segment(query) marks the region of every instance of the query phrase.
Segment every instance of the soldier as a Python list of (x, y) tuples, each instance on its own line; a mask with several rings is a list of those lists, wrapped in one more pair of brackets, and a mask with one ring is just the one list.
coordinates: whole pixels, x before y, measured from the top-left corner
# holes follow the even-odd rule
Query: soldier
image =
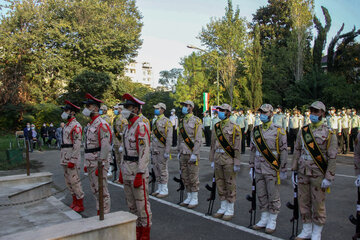
[(304, 115), (303, 121), (301, 125), (302, 126), (303, 126), (307, 125), (311, 123), (310, 118), (310, 111), (308, 108), (305, 112), (305, 117)]
[(260, 114), (259, 110), (258, 112), (257, 110), (255, 116), (254, 126), (258, 126), (261, 125)]
[(339, 146), (340, 143), (341, 133), (341, 129), (340, 116), (336, 115), (334, 106), (329, 109), (331, 110), (330, 115), (327, 119), (327, 126), (333, 131), (337, 138), (337, 142)]
[(151, 146), (152, 159), (154, 167), (154, 171), (158, 185), (157, 190), (151, 195), (161, 198), (168, 196), (168, 179), (169, 175), (168, 170), (168, 160), (169, 160), (172, 141), (173, 130), (171, 122), (168, 118), (163, 115), (166, 109), (166, 105), (163, 103), (159, 103), (154, 105), (155, 113), (158, 117), (156, 121), (153, 126), (153, 130), (151, 136), (152, 143)]
[(103, 168), (103, 187), (104, 209), (104, 213), (109, 213), (111, 204), (107, 181), (106, 177), (109, 169), (109, 156), (111, 149), (112, 135), (110, 127), (108, 123), (99, 116), (100, 104), (104, 102), (100, 100), (87, 93), (85, 96), (88, 100), (83, 102), (86, 106), (82, 112), (86, 117), (90, 117), (92, 121), (91, 121), (89, 126), (86, 132), (85, 153), (85, 164), (84, 171), (88, 173), (90, 184), (91, 189), (94, 196), (96, 200), (96, 206), (99, 215), (99, 204), (98, 167), (98, 161), (101, 161)]
[(124, 131), (128, 124), (127, 119), (126, 119), (122, 116), (121, 112), (123, 108), (123, 105), (116, 104), (114, 107), (114, 111), (115, 117), (113, 121), (113, 130), (114, 136), (113, 141), (115, 154), (116, 162), (117, 166), (119, 170), (119, 183), (121, 178), (122, 180), (121, 164), (123, 157), (123, 135)]
[(254, 126), (255, 118), (254, 114), (252, 113), (252, 109), (251, 111), (249, 108), (248, 113), (246, 117), (248, 125), (248, 131), (246, 137), (247, 147), (250, 147), (251, 132), (252, 132)]
[(359, 145), (360, 139), (360, 134), (358, 134), (354, 141), (354, 160), (355, 174), (357, 177), (357, 179), (355, 181), (355, 185), (356, 187), (360, 187), (360, 143)]
[(176, 147), (177, 141), (177, 136), (178, 122), (178, 118), (175, 113), (175, 109), (172, 109), (171, 112), (170, 120), (172, 124), (173, 128), (173, 134), (172, 147)]
[(239, 126), (241, 130), (241, 154), (244, 154), (245, 152), (245, 137), (244, 137), (247, 133), (248, 129), (248, 125), (244, 114), (244, 110), (240, 108), (239, 115), (237, 118), (236, 122)]
[(300, 124), (300, 120), (297, 109), (293, 109), (293, 114), (289, 119), (288, 129), (289, 137), (289, 143), (291, 151), (290, 154), (293, 154), (294, 150), (294, 143), (296, 139), (299, 129)]
[(280, 126), (285, 129), (285, 116), (282, 112), (282, 107), (280, 106), (278, 106), (276, 110), (276, 114), (274, 114), (273, 119), (273, 123), (278, 126)]
[(60, 163), (64, 169), (64, 175), (66, 184), (69, 190), (72, 195), (73, 202), (70, 206), (74, 211), (79, 212), (84, 211), (83, 201), (84, 195), (81, 184), (79, 173), (81, 158), (80, 152), (82, 135), (82, 128), (79, 122), (75, 119), (75, 114), (79, 112), (80, 108), (69, 101), (65, 100), (66, 105), (62, 108), (64, 111), (60, 117), (64, 120), (68, 120), (62, 131), (61, 148), (61, 159)]
[(271, 120), (273, 113), (273, 107), (269, 104), (263, 104), (259, 110), (261, 114), (260, 117), (262, 125), (255, 127), (252, 134), (250, 161), (250, 174), (251, 178), (255, 173), (257, 195), (260, 203), (261, 217), (260, 221), (253, 226), (253, 229), (258, 230), (265, 228), (265, 232), (270, 234), (274, 232), (276, 228), (276, 221), (281, 206), (279, 189), (280, 179), (286, 179), (287, 175), (287, 142), (285, 130), (279, 126), (275, 125)]
[(204, 111), (203, 125), (204, 129), (204, 133), (206, 142), (206, 146), (210, 146), (211, 142), (211, 132), (210, 127), (211, 129), (211, 118), (208, 111), (206, 111), (205, 113)]
[(340, 122), (341, 126), (341, 137), (340, 142), (341, 150), (343, 154), (347, 154), (349, 150), (349, 136), (350, 120), (350, 116), (346, 113), (346, 109), (343, 107), (342, 109)]
[(222, 121), (216, 124), (212, 132), (212, 138), (209, 158), (212, 168), (215, 169), (215, 176), (216, 184), (221, 204), (220, 208), (214, 215), (215, 218), (221, 218), (227, 221), (231, 220), (234, 214), (234, 205), (236, 198), (236, 173), (240, 171), (240, 156), (241, 134), (241, 130), (239, 126), (234, 123), (229, 119), (231, 112), (231, 108), (228, 104), (224, 104), (217, 108), (219, 111), (219, 117)]
[(182, 175), (182, 179), (186, 189), (187, 193), (187, 198), (179, 205), (186, 206), (191, 209), (191, 208), (195, 208), (198, 204), (199, 178), (199, 171), (200, 149), (202, 142), (201, 124), (201, 120), (197, 117), (193, 115), (194, 103), (188, 99), (187, 101), (179, 103), (183, 106), (182, 108), (182, 112), (185, 116), (180, 121), (179, 125), (178, 148), (178, 159), (180, 163), (180, 167)]
[(295, 146), (295, 152), (292, 165), (292, 170), (297, 171), (298, 175), (297, 179), (293, 179), (293, 183), (298, 185), (299, 207), (303, 224), (302, 232), (297, 236), (296, 240), (306, 239), (321, 240), (321, 232), (326, 219), (325, 198), (325, 192), (334, 180), (336, 164), (337, 146), (336, 136), (324, 122), (326, 109), (324, 104), (318, 100), (310, 105), (310, 116), (311, 124), (303, 126), (298, 135)]
[(353, 152), (354, 152), (354, 143), (357, 137), (358, 131), (359, 126), (360, 128), (360, 119), (358, 115), (357, 116), (356, 111), (357, 110), (353, 109), (352, 110), (350, 121), (350, 134), (351, 132), (350, 139), (350, 145), (349, 143), (350, 151)]
[(136, 231), (137, 239), (150, 239), (150, 230), (152, 222), (152, 213), (151, 213), (148, 190), (149, 174), (148, 166), (150, 157), (150, 137), (148, 127), (143, 118), (138, 116), (141, 108), (140, 106), (146, 103), (126, 93), (122, 97), (125, 102), (121, 104), (125, 106), (122, 112), (123, 117), (128, 120), (128, 127), (125, 129), (123, 145), (124, 149), (124, 154), (121, 169), (123, 176), (122, 182), (124, 185), (124, 190), (128, 207), (129, 207), (131, 213), (136, 214), (138, 217), (136, 225)]
[(109, 115), (107, 115), (107, 111), (108, 109), (106, 105), (105, 104), (101, 106), (99, 112), (99, 113), (101, 116), (109, 125), (109, 127), (111, 123), (111, 119)]
[(214, 115), (211, 121), (211, 131), (213, 129), (216, 123), (221, 121), (218, 116), (218, 111), (214, 111)]

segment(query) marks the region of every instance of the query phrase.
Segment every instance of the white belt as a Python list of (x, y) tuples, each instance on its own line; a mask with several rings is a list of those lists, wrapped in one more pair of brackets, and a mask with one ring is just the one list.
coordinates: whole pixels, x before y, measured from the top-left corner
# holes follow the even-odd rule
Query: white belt
[[(262, 155), (257, 149), (255, 155), (259, 157), (259, 156), (263, 156)], [(276, 158), (278, 154), (277, 151), (272, 151), (273, 154)]]
[(223, 149), (216, 149), (216, 151), (214, 152), (219, 153), (225, 153), (225, 150)]

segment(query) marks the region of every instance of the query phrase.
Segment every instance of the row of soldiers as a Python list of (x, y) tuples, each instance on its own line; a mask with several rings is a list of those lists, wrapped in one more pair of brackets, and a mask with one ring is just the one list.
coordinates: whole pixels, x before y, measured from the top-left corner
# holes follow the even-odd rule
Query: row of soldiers
[[(106, 175), (109, 168), (111, 146), (112, 142), (119, 168), (119, 182), (123, 184), (128, 207), (130, 211), (138, 216), (136, 231), (138, 239), (149, 239), (152, 214), (148, 199), (149, 163), (153, 163), (158, 188), (153, 195), (161, 198), (168, 196), (168, 164), (174, 131), (171, 120), (163, 116), (167, 106), (162, 103), (154, 104), (154, 114), (158, 116), (151, 130), (149, 120), (142, 115), (141, 108), (145, 103), (129, 94), (123, 94), (124, 102), (114, 107), (115, 117), (112, 130), (109, 123), (102, 118), (99, 113), (102, 101), (86, 93), (85, 109), (81, 112), (92, 120), (86, 132), (84, 172), (88, 172), (91, 188), (98, 204), (98, 175), (97, 162), (101, 161), (103, 165), (103, 175), (104, 213), (110, 212), (110, 197), (107, 187)], [(334, 180), (335, 172), (335, 160), (337, 152), (337, 140), (333, 130), (325, 122), (325, 104), (315, 101), (310, 108), (310, 123), (302, 127), (296, 137), (292, 169), (299, 177), (292, 177), (293, 184), (299, 184), (299, 198), (300, 210), (303, 222), (303, 230), (296, 239), (320, 239), (322, 227), (325, 223), (325, 192)], [(259, 108), (261, 124), (254, 126), (250, 133), (250, 176), (256, 178), (256, 189), (262, 213), (260, 221), (252, 227), (256, 229), (264, 229), (268, 233), (275, 232), (277, 216), (280, 210), (280, 199), (279, 188), (280, 180), (287, 179), (287, 144), (286, 129), (274, 122), (274, 111), (272, 105), (264, 104)], [(240, 170), (241, 146), (244, 133), (241, 125), (231, 120), (232, 109), (227, 103), (217, 107), (219, 121), (212, 127), (209, 160), (214, 171), (218, 194), (221, 202), (219, 210), (213, 216), (229, 221), (234, 215), (234, 205), (236, 197), (236, 175)], [(177, 158), (179, 162), (181, 175), (187, 194), (181, 206), (194, 209), (198, 204), (200, 148), (202, 144), (202, 121), (193, 114), (194, 103), (188, 100), (181, 103), (183, 116), (179, 121), (177, 141)], [(63, 133), (61, 156), (61, 164), (64, 168), (65, 179), (70, 191), (73, 195), (72, 209), (79, 212), (84, 210), (83, 201), (84, 196), (79, 177), (81, 133), (82, 129), (74, 116), (81, 109), (67, 100), (62, 118), (68, 120)]]

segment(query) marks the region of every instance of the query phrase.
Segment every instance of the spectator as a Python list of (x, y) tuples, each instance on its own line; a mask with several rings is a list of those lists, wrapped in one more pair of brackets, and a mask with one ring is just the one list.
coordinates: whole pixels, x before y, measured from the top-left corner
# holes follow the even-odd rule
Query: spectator
[(31, 133), (31, 127), (30, 123), (27, 123), (26, 126), (23, 131), (24, 133), (24, 137), (27, 142), (28, 142), (29, 146), (29, 151), (33, 152), (32, 151), (32, 147), (30, 143)]
[(61, 149), (62, 139), (63, 130), (64, 126), (64, 122), (61, 122), (60, 125), (60, 127), (56, 129), (56, 134), (55, 132), (57, 147), (59, 149)]
[(46, 124), (45, 122), (41, 128), (40, 132), (41, 136), (42, 139), (44, 144), (45, 144), (45, 139), (48, 135), (48, 129), (46, 125)]
[(56, 141), (56, 135), (55, 137), (56, 132), (56, 128), (54, 127), (53, 123), (50, 123), (50, 125), (48, 129), (48, 139), (47, 143), (50, 148), (52, 144), (52, 140), (55, 139)]
[(38, 150), (41, 151), (41, 145), (39, 140), (39, 136), (37, 132), (36, 133), (35, 125), (33, 124), (31, 124), (31, 131), (27, 132), (29, 133), (30, 144), (31, 148), (31, 152), (33, 152), (33, 150), (36, 146), (37, 143), (38, 146)]

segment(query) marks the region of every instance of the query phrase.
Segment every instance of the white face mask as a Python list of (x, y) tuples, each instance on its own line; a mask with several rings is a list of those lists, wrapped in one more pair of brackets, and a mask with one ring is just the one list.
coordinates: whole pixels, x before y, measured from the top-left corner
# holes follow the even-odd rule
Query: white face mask
[(129, 110), (125, 108), (124, 108), (121, 113), (122, 114), (124, 118), (128, 119), (130, 115), (132, 112)]
[(92, 111), (87, 108), (84, 108), (84, 110), (82, 112), (83, 115), (87, 117), (89, 117)]
[(53, 124), (50, 124), (50, 127), (53, 127)]
[(61, 118), (65, 120), (68, 119), (69, 114), (65, 112), (64, 111), (61, 115)]

